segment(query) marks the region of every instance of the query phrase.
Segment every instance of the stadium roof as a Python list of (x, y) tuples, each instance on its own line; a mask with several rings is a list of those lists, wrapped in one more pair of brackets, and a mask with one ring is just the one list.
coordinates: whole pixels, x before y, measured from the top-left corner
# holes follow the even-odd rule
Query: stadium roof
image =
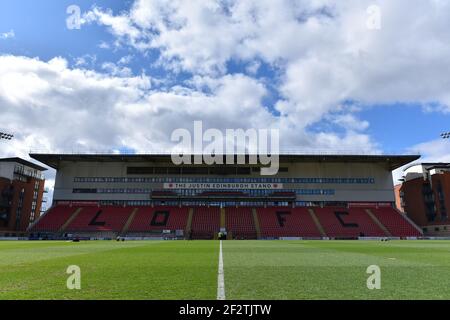
[(415, 166), (419, 166), (426, 167), (429, 171), (430, 169), (443, 168), (448, 168), (450, 167), (450, 163), (436, 162), (426, 162), (420, 163), (422, 162), (415, 162), (417, 163), (413, 163), (404, 168), (404, 170), (407, 170)]
[(45, 171), (48, 169), (41, 166), (31, 162), (18, 157), (13, 157), (9, 158), (0, 158), (0, 162), (13, 162), (21, 164), (32, 168), (41, 171)]
[[(58, 169), (61, 161), (68, 161), (107, 162), (117, 162), (117, 161), (133, 163), (150, 161), (156, 163), (166, 163), (170, 161), (171, 154), (59, 154), (37, 153), (30, 153), (30, 157), (39, 161), (55, 169)], [(387, 163), (389, 170), (394, 170), (420, 158), (420, 155), (332, 155), (288, 154), (281, 154), (279, 157), (280, 163), (311, 162), (348, 162)]]

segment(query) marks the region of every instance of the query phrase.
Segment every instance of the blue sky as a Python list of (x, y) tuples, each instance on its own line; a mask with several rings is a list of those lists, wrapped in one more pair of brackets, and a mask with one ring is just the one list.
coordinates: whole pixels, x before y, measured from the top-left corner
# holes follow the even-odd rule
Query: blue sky
[[(426, 160), (449, 161), (448, 142), (439, 138), (440, 133), (450, 130), (449, 84), (450, 46), (448, 42), (450, 26), (449, 4), (439, 3), (374, 1), (380, 10), (380, 28), (374, 31), (367, 27), (369, 1), (351, 1), (345, 2), (294, 0), (264, 1), (169, 1), (165, 0), (93, 1), (58, 1), (4, 0), (0, 4), (0, 69), (0, 102), (5, 121), (0, 126), (17, 134), (15, 142), (4, 148), (3, 155), (17, 154), (25, 156), (28, 150), (36, 148), (55, 151), (70, 150), (135, 150), (139, 152), (170, 147), (170, 133), (179, 126), (190, 128), (194, 120), (203, 120), (207, 127), (224, 128), (281, 128), (281, 145), (302, 150), (347, 150), (390, 153), (421, 152)], [(72, 4), (80, 7), (83, 19), (80, 30), (69, 30), (66, 25), (67, 9)], [(30, 114), (38, 114), (42, 119), (31, 118)], [(24, 123), (28, 129), (18, 131)]]
[(444, 114), (437, 112), (428, 112), (423, 110), (420, 106), (412, 104), (402, 104), (395, 103), (388, 105), (384, 105), (379, 107), (375, 106), (361, 112), (361, 119), (367, 119), (370, 123), (369, 134), (382, 144), (384, 150), (401, 152), (401, 151), (409, 148), (413, 145), (439, 138), (440, 134), (449, 130), (450, 124), (450, 118), (448, 114)]
[[(2, 43), (1, 50), (2, 54), (24, 55), (30, 57), (37, 57), (46, 61), (58, 56), (67, 58), (69, 62), (84, 55), (97, 55), (98, 61), (116, 61), (131, 51), (125, 47), (113, 50), (107, 50), (99, 48), (100, 42), (112, 42), (114, 37), (103, 28), (94, 24), (78, 30), (68, 29), (66, 25), (67, 14), (66, 9), (75, 2), (70, 0), (54, 1), (42, 1), (37, 6), (35, 1), (29, 0), (20, 1), (1, 1), (0, 6), (0, 11), (2, 15), (0, 22), (0, 29), (3, 33), (14, 29), (15, 37)], [(94, 2), (85, 0), (86, 1), (76, 1), (82, 12), (89, 10), (94, 5), (109, 8), (116, 12), (127, 9), (132, 1), (98, 1)], [(148, 69), (153, 59), (149, 56), (142, 60), (142, 65), (138, 62), (132, 64), (133, 71), (139, 73), (142, 68)], [(98, 67), (98, 64), (92, 66)]]

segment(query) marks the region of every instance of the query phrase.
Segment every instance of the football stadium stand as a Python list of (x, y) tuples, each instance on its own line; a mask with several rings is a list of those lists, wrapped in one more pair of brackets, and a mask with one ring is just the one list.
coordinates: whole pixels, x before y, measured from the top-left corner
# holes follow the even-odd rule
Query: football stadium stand
[(75, 212), (77, 208), (61, 205), (56, 205), (46, 212), (35, 224), (30, 227), (33, 232), (58, 232), (61, 228)]
[(97, 231), (120, 232), (132, 212), (132, 208), (117, 207), (109, 206), (102, 207), (88, 206), (86, 207), (81, 207), (79, 212), (75, 218), (70, 222), (64, 231), (69, 232), (83, 231), (81, 232)]
[(280, 207), (281, 208), (274, 207), (269, 208), (257, 208), (261, 231), (261, 236), (266, 237), (321, 237), (319, 230), (310, 214), (306, 208), (297, 208), (293, 209)]
[(31, 157), (57, 170), (52, 207), (36, 222), (29, 227), (28, 232), (35, 234), (51, 234), (57, 237), (95, 234), (95, 238), (105, 234), (111, 237), (123, 236), (145, 238), (216, 239), (220, 231), (229, 239), (327, 238), (342, 239), (356, 239), (362, 237), (419, 237), (423, 234), (405, 214), (394, 209), (395, 199), (391, 171), (413, 161), (419, 156), (309, 155), (280, 155), (279, 172), (272, 176), (261, 176), (261, 165), (256, 164), (190, 165), (174, 166), (169, 155), (104, 155), (30, 154)]
[(197, 239), (213, 239), (215, 235), (219, 232), (220, 228), (220, 209), (216, 207), (206, 208), (208, 207), (195, 207), (194, 210), (191, 229), (192, 233), (192, 238)]
[(371, 218), (363, 208), (353, 208), (349, 210), (345, 208), (333, 207), (328, 207), (324, 208), (320, 208), (314, 209), (314, 211), (324, 229), (328, 237), (342, 237), (355, 238), (360, 236), (373, 237), (382, 237), (387, 236), (384, 232)]
[(404, 216), (395, 209), (391, 207), (382, 207), (377, 209), (370, 209), (381, 223), (386, 227), (393, 236), (402, 237), (417, 237), (421, 235), (420, 229), (412, 223), (412, 221), (407, 220)]
[[(326, 237), (340, 239), (354, 239), (360, 237), (421, 237), (420, 230), (393, 208), (389, 207), (372, 208), (318, 207), (291, 208), (287, 207), (252, 208), (246, 207), (228, 207), (223, 211), (225, 216), (225, 231), (229, 233), (229, 239), (286, 238), (294, 237), (309, 238), (317, 238)], [(52, 208), (31, 228), (30, 232), (62, 232), (66, 233), (89, 232), (113, 232), (119, 235), (157, 234), (162, 235), (163, 231), (183, 231), (183, 237), (195, 239), (213, 239), (221, 229), (221, 210), (217, 207), (184, 207), (162, 206), (154, 207), (88, 206), (80, 207), (57, 205)], [(188, 215), (192, 208), (193, 214), (191, 226), (188, 226)], [(251, 211), (256, 210), (258, 218), (256, 222)], [(129, 226), (124, 234), (123, 230), (128, 222)], [(129, 219), (135, 211), (132, 221)], [(257, 229), (261, 230), (259, 235), (257, 235)], [(187, 234), (190, 228), (191, 234)]]
[(139, 207), (137, 213), (128, 230), (130, 232), (136, 233), (140, 232), (143, 233), (152, 231), (171, 230), (185, 230), (188, 216), (188, 208), (182, 207), (184, 208), (172, 207), (173, 206), (163, 207), (159, 206), (154, 208), (148, 207)]
[(234, 239), (257, 239), (257, 234), (253, 217), (252, 209), (247, 207), (241, 208), (236, 208), (230, 207), (225, 209), (226, 221), (226, 231), (231, 233), (230, 234), (229, 238)]

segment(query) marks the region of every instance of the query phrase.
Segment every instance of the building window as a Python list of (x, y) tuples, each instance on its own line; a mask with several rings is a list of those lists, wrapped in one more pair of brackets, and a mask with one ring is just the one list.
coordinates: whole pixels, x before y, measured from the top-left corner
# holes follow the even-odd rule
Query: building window
[(447, 221), (448, 217), (445, 204), (445, 194), (444, 194), (441, 181), (438, 181), (437, 187), (438, 201), (439, 209), (441, 216), (441, 221)]
[[(307, 184), (372, 184), (376, 181), (372, 178), (229, 178), (207, 177), (183, 177), (179, 176), (177, 177), (76, 177), (72, 180), (76, 183), (163, 183), (167, 182), (192, 183), (284, 183)], [(159, 168), (158, 170), (175, 172), (173, 171), (181, 172), (184, 174), (209, 174), (205, 170), (206, 168)], [(238, 171), (242, 170), (242, 172), (248, 168), (227, 168), (232, 171), (220, 171), (220, 172), (213, 168), (208, 172), (211, 174), (234, 174)], [(129, 167), (130, 171), (134, 171), (144, 169), (140, 168)]]
[(430, 184), (429, 183), (425, 183), (422, 187), (422, 194), (426, 212), (427, 219), (430, 223), (431, 222), (435, 221), (436, 217), (436, 206), (435, 204), (433, 191)]
[(23, 189), (22, 189), (19, 195), (19, 199), (17, 208), (16, 213), (16, 217), (15, 226), (16, 230), (19, 230), (21, 221), (23, 204), (25, 194), (25, 190)]

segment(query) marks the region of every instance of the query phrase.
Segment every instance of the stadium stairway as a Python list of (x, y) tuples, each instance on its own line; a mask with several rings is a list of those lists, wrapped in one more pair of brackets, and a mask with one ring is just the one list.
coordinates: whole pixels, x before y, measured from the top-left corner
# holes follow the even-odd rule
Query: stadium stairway
[(377, 218), (389, 231), (393, 236), (398, 237), (419, 237), (423, 235), (422, 230), (418, 227), (410, 220), (406, 216), (395, 209), (391, 207), (379, 207), (376, 209), (370, 209)]
[(408, 215), (401, 212), (396, 208), (393, 209), (399, 214), (411, 225), (418, 231), (421, 236), (423, 236), (423, 232), (422, 228), (421, 228), (407, 216)]
[(374, 222), (376, 224), (382, 229), (387, 237), (391, 237), (392, 235), (390, 231), (383, 225), (373, 213), (370, 209), (365, 209), (366, 212), (369, 216)]
[(192, 226), (192, 222), (194, 210), (193, 208), (189, 208), (188, 217), (185, 230), (186, 238), (187, 236), (189, 240), (191, 237)]
[(353, 238), (357, 238), (361, 236), (372, 237), (381, 237), (386, 236), (384, 232), (369, 216), (362, 208), (329, 207), (324, 207), (322, 208), (314, 208), (314, 211), (328, 237), (347, 239)]
[(36, 229), (36, 226), (41, 223), (39, 222), (56, 206), (52, 206), (49, 208), (42, 214), (31, 224), (28, 226), (27, 231), (28, 232), (33, 232), (33, 229)]
[(320, 233), (322, 237), (327, 237), (327, 236), (322, 225), (321, 224), (314, 211), (311, 207), (308, 211), (316, 226)]
[(80, 232), (114, 232), (119, 233), (122, 229), (131, 214), (132, 209), (131, 207), (113, 206), (106, 206), (102, 207), (92, 206), (83, 206), (83, 208), (67, 226), (65, 230), (67, 232), (75, 233)]
[(55, 205), (49, 209), (32, 225), (28, 229), (29, 232), (49, 232), (54, 233), (58, 232), (64, 223), (70, 218), (72, 214), (76, 209), (72, 207), (67, 206)]
[(129, 228), (134, 220), (134, 219), (136, 215), (139, 210), (139, 208), (134, 208), (132, 212), (124, 226), (120, 233), (122, 235), (126, 235), (126, 232), (127, 234)]
[(63, 233), (66, 229), (78, 215), (82, 210), (84, 208), (77, 208), (72, 214), (67, 221), (63, 224), (59, 230), (59, 233)]
[(257, 239), (260, 239), (261, 237), (261, 231), (258, 217), (257, 212), (255, 208), (252, 208), (252, 214), (255, 227), (257, 236)]
[(232, 231), (231, 231), (227, 229), (227, 225), (226, 221), (227, 219), (226, 212), (225, 208), (222, 207), (220, 210), (220, 227), (221, 231), (223, 229), (227, 230), (227, 240), (231, 240), (233, 239), (233, 235)]
[(221, 208), (220, 211), (220, 226), (221, 230), (222, 228), (226, 228), (226, 213), (225, 208)]

